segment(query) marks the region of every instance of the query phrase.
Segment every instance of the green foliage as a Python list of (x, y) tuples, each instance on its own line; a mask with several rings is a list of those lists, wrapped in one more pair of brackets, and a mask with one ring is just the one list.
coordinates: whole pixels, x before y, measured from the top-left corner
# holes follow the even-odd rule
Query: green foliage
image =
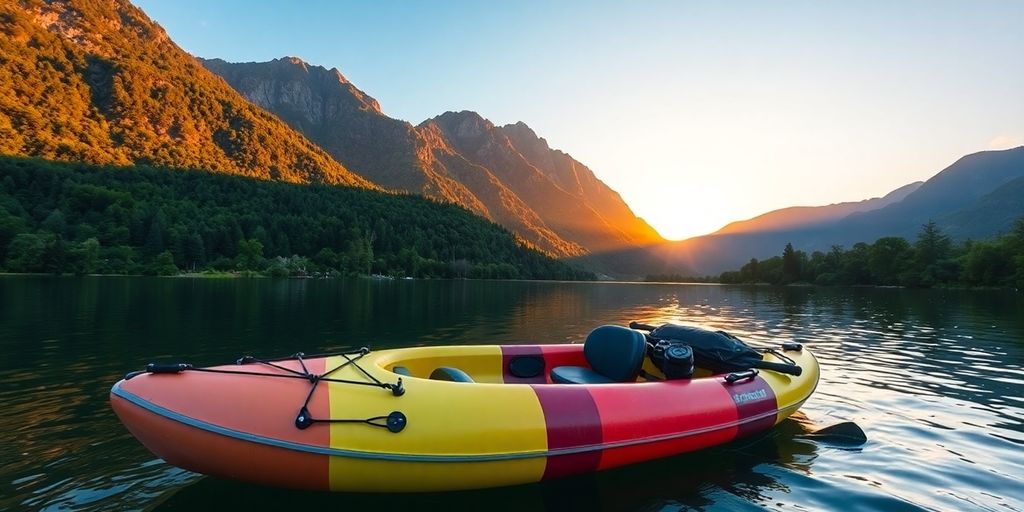
[(934, 221), (930, 221), (922, 227), (917, 241), (914, 245), (915, 253), (915, 266), (920, 271), (917, 284), (924, 286), (931, 286), (939, 283), (948, 282), (956, 279), (957, 266), (952, 260), (953, 247), (951, 239), (941, 232)]
[(61, 210), (55, 209), (50, 214), (41, 224), (41, 228), (52, 233), (57, 236), (64, 236), (66, 229), (66, 220)]
[(47, 256), (48, 248), (54, 244), (56, 238), (51, 234), (20, 233), (15, 236), (7, 249), (7, 259), (4, 267), (11, 272), (45, 272), (49, 270), (44, 260)]
[(454, 278), (593, 279), (594, 275), (550, 258), (517, 242), (510, 232), (455, 205), (438, 203), (418, 196), (396, 195), (356, 188), (320, 185), (309, 186), (263, 181), (210, 172), (135, 166), (116, 168), (0, 156), (0, 267), (10, 272), (109, 273), (172, 275), (180, 270), (260, 271), (283, 276), (368, 274), (373, 272), (399, 276)]
[(148, 256), (154, 256), (165, 251), (165, 240), (167, 236), (167, 230), (166, 221), (163, 212), (158, 210), (153, 216), (146, 230), (146, 241), (143, 250), (144, 254)]
[(1014, 254), (1014, 266), (1013, 285), (1019, 289), (1024, 289), (1024, 219), (1020, 219), (1016, 221), (1013, 233), (1005, 239), (1007, 245), (1010, 251)]
[(908, 271), (911, 263), (910, 245), (905, 239), (897, 237), (883, 237), (875, 242), (870, 248), (868, 262), (868, 269), (874, 284), (887, 285), (898, 285), (904, 272)]
[(206, 258), (205, 242), (200, 234), (193, 232), (185, 240), (183, 247), (183, 262), (187, 269), (194, 270), (204, 265)]
[(174, 275), (178, 273), (178, 269), (175, 265), (173, 256), (170, 251), (166, 251), (166, 250), (157, 255), (149, 269), (150, 274), (165, 276)]
[(261, 270), (263, 258), (263, 245), (258, 239), (243, 239), (238, 242), (238, 248), (237, 265), (240, 270)]
[(9, 213), (0, 205), (0, 262), (6, 261), (8, 254), (8, 247), (17, 235), (25, 230), (24, 220)]
[[(307, 258), (296, 255), (288, 257), (278, 256), (272, 260), (267, 268), (265, 273), (272, 277), (306, 277), (310, 275), (310, 269), (313, 268), (313, 263)], [(329, 272), (333, 274), (337, 271), (332, 268)]]
[(784, 283), (789, 283), (797, 281), (800, 279), (801, 264), (800, 257), (798, 256), (791, 243), (787, 243), (782, 254), (782, 278)]
[(100, 250), (100, 244), (96, 238), (89, 238), (71, 248), (71, 260), (72, 264), (68, 268), (77, 275), (83, 275), (92, 273), (96, 271)]
[(810, 257), (787, 244), (782, 255), (761, 261), (753, 259), (739, 270), (721, 273), (718, 280), (723, 283), (762, 283), (783, 284), (803, 282), (825, 285), (872, 285), (921, 287), (944, 286), (983, 286), (1024, 288), (1024, 219), (1019, 219), (1012, 232), (994, 240), (969, 242), (957, 247), (932, 221), (923, 225), (916, 242), (912, 245), (905, 239), (896, 237), (882, 237), (871, 244), (857, 243), (849, 251), (835, 245), (827, 254), (816, 250)]

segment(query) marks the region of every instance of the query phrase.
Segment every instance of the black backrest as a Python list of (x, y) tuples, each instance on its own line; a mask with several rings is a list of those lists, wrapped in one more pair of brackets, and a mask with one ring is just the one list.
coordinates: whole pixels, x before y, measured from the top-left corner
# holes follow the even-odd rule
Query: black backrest
[(628, 382), (636, 379), (642, 367), (646, 353), (646, 340), (641, 332), (616, 325), (606, 325), (594, 329), (588, 336), (584, 345), (584, 354), (592, 369), (596, 372), (618, 382)]
[(451, 367), (437, 367), (431, 374), (429, 378), (432, 380), (438, 380), (456, 382), (474, 383), (473, 379), (466, 373), (460, 369)]

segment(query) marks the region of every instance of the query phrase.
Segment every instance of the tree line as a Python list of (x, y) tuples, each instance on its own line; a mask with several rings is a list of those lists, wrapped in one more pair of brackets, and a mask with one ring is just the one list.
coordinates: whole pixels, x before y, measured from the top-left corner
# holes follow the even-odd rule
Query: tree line
[(439, 203), (426, 198), (327, 185), (300, 185), (247, 178), (205, 171), (134, 166), (102, 166), (0, 156), (0, 270), (7, 272), (170, 275), (185, 271), (257, 272), (277, 276), (386, 274), (396, 276), (451, 278), (594, 279), (594, 274), (549, 257), (518, 242), (510, 232), (455, 205)]
[(787, 243), (781, 255), (764, 260), (752, 259), (738, 270), (725, 272), (718, 276), (718, 282), (731, 284), (746, 283), (767, 283), (774, 284), (811, 283), (821, 285), (865, 285), (919, 287), (950, 286), (975, 286), (1024, 288), (1024, 218), (1017, 221), (1011, 232), (990, 240), (968, 241), (956, 245), (933, 221), (923, 225), (915, 242), (899, 237), (883, 237), (871, 244), (857, 243), (849, 249), (834, 245), (828, 252), (814, 251), (809, 255)]

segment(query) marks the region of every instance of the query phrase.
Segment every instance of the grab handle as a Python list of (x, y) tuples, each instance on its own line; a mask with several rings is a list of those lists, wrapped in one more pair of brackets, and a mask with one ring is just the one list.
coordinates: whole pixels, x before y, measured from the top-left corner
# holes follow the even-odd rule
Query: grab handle
[(146, 366), (146, 372), (157, 374), (166, 373), (164, 374), (178, 373), (192, 368), (192, 364), (182, 363), (167, 364), (151, 363)]
[(758, 370), (754, 369), (749, 369), (744, 371), (730, 373), (726, 375), (725, 380), (728, 384), (733, 384), (742, 380), (751, 380), (758, 375)]
[(802, 374), (802, 370), (801, 366), (788, 364), (763, 361), (759, 361), (753, 364), (758, 368), (770, 370), (794, 376), (799, 376)]

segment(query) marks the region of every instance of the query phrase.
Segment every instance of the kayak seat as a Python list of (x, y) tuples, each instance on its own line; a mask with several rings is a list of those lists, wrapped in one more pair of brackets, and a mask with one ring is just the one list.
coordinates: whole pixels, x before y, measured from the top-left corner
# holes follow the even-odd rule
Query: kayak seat
[(392, 372), (403, 376), (411, 376), (411, 373), (406, 367), (402, 366), (395, 366), (392, 368)]
[(448, 367), (438, 367), (431, 373), (429, 378), (432, 380), (436, 380), (458, 382), (473, 383), (474, 381), (468, 374), (458, 368)]
[(552, 369), (551, 374), (551, 379), (553, 383), (562, 384), (601, 384), (614, 383), (617, 382), (604, 376), (588, 368), (571, 366), (561, 366)]
[(562, 366), (551, 369), (551, 379), (554, 383), (565, 384), (600, 384), (635, 381), (641, 370), (647, 351), (646, 339), (640, 332), (620, 326), (606, 325), (593, 330), (588, 336), (584, 344), (584, 355), (590, 368), (570, 366)]

